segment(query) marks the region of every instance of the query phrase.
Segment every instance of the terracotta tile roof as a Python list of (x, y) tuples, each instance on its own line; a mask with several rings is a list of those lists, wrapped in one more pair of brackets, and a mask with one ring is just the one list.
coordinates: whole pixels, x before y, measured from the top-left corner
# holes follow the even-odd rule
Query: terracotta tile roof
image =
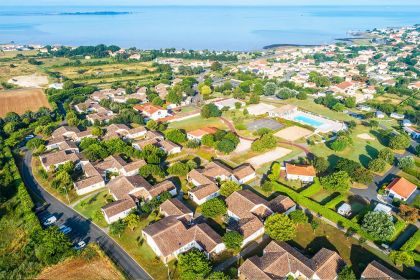
[(216, 161), (215, 161), (208, 163), (205, 167), (202, 172), (205, 176), (213, 178), (220, 176), (230, 176), (232, 173), (232, 169), (221, 163)]
[(63, 163), (69, 161), (75, 162), (79, 160), (80, 159), (78, 155), (76, 153), (64, 151), (58, 151), (56, 152), (50, 153), (40, 156), (40, 159), (43, 164), (48, 167), (49, 166)]
[(400, 178), (395, 178), (387, 187), (388, 190), (391, 190), (396, 193), (400, 196), (406, 199), (410, 197), (413, 192), (417, 190), (417, 186), (406, 179), (402, 177), (398, 177)]
[(253, 168), (251, 164), (244, 164), (240, 166), (235, 168), (233, 171), (233, 175), (239, 180), (240, 180), (254, 173), (255, 173), (255, 169)]
[(253, 215), (252, 211), (259, 206), (263, 206), (267, 211), (269, 207), (265, 206), (269, 203), (266, 200), (254, 193), (249, 190), (240, 190), (231, 194), (226, 200), (228, 210), (234, 214), (241, 219), (243, 218), (252, 217)]
[(186, 215), (192, 215), (193, 213), (190, 209), (179, 200), (175, 198), (174, 198), (167, 200), (163, 203), (160, 206), (160, 211), (164, 213), (165, 213), (166, 216), (176, 216), (178, 217)]
[(146, 139), (133, 142), (133, 144), (139, 145), (140, 149), (144, 149), (143, 148), (149, 145), (155, 145), (160, 141), (156, 138), (152, 138), (154, 139)]
[(165, 109), (159, 106), (154, 105), (150, 103), (146, 103), (148, 104), (136, 105), (133, 108), (138, 111), (143, 112), (149, 115), (151, 115), (160, 110), (165, 110)]
[(173, 182), (169, 181), (170, 180), (165, 180), (153, 186), (149, 189), (148, 190), (151, 196), (153, 197), (157, 196), (166, 191), (170, 191), (176, 189), (176, 187)]
[(361, 277), (364, 279), (392, 280), (397, 279), (404, 279), (404, 278), (395, 273), (381, 264), (376, 261), (371, 261), (373, 262), (369, 263), (365, 270), (362, 272)]
[(92, 176), (78, 181), (74, 183), (75, 188), (79, 190), (82, 189), (83, 189), (101, 182), (105, 182), (104, 181), (102, 177), (103, 176)]
[(285, 165), (287, 174), (297, 175), (304, 176), (311, 176), (315, 177), (316, 176), (316, 172), (313, 166), (309, 165), (305, 166), (289, 164), (290, 163), (286, 163)]
[(60, 142), (58, 145), (60, 150), (76, 150), (78, 153), (79, 149), (75, 143), (71, 141), (63, 141), (65, 142)]
[(173, 149), (179, 147), (180, 147), (180, 146), (176, 144), (171, 141), (167, 140), (162, 140), (157, 143), (159, 147), (161, 147), (165, 152), (169, 152)]
[(189, 193), (193, 194), (198, 200), (200, 200), (207, 197), (216, 192), (220, 190), (219, 189), (217, 185), (213, 183), (205, 185), (203, 185), (196, 187), (189, 191)]
[(183, 223), (174, 216), (168, 216), (146, 227), (143, 231), (152, 238), (164, 257), (171, 255), (173, 253), (182, 247), (194, 241), (196, 241), (206, 252), (210, 253), (218, 244), (222, 243), (221, 237), (210, 227), (206, 224), (199, 224), (187, 229)]
[(133, 128), (129, 130), (129, 134), (134, 134), (146, 131), (146, 128), (143, 126), (138, 126), (140, 127)]
[(311, 278), (316, 275), (321, 279), (332, 280), (336, 278), (339, 271), (345, 263), (342, 260), (337, 253), (324, 248), (311, 259), (307, 258), (298, 251), (285, 242), (279, 242), (271, 241), (264, 250), (262, 258), (256, 256), (249, 258), (239, 269), (241, 277), (242, 276), (246, 279), (252, 279), (253, 275), (261, 275), (261, 279), (280, 279), (284, 278), (290, 273), (296, 274), (296, 272), (299, 272), (307, 278)]
[(336, 87), (337, 87), (344, 90), (345, 89), (353, 85), (353, 83), (349, 81), (346, 81), (342, 82), (336, 85)]
[(265, 226), (264, 225), (263, 223), (259, 218), (255, 216), (252, 216), (248, 218), (241, 218), (238, 224), (238, 229), (241, 234), (242, 234), (244, 238), (247, 238)]
[(201, 186), (202, 185), (214, 184), (214, 182), (210, 179), (198, 171), (199, 170), (194, 169), (190, 171), (187, 176), (188, 176), (188, 178), (198, 182)]
[(268, 203), (269, 208), (274, 212), (279, 213), (283, 213), (285, 212), (296, 205), (296, 203), (290, 198), (286, 196), (280, 195), (277, 196)]
[(106, 215), (109, 218), (118, 214), (124, 211), (135, 208), (136, 206), (135, 202), (129, 197), (127, 197), (127, 198), (110, 203), (103, 207), (102, 208), (103, 211)]
[(164, 139), (164, 138), (163, 134), (157, 131), (147, 131), (146, 135), (146, 139), (153, 139), (155, 138)]
[(147, 191), (152, 188), (152, 187), (149, 182), (148, 182), (142, 177), (138, 175), (134, 175), (136, 176), (120, 176), (115, 178), (110, 181), (107, 185), (110, 191), (118, 200), (121, 199), (125, 199), (130, 193), (136, 189), (144, 188)]
[(126, 172), (130, 172), (136, 170), (137, 170), (141, 167), (147, 164), (145, 160), (141, 159), (134, 161), (130, 163), (125, 163), (127, 164), (123, 166), (124, 171)]
[(103, 160), (103, 161), (95, 165), (96, 168), (102, 172), (112, 169), (116, 169), (119, 170), (121, 169), (127, 164), (120, 156), (116, 155), (111, 155)]
[(75, 133), (79, 133), (80, 131), (77, 127), (67, 126), (62, 126), (58, 128), (52, 133), (52, 137), (54, 138), (63, 136), (63, 134), (70, 132)]
[(67, 140), (62, 136), (58, 136), (53, 138), (52, 138), (48, 140), (47, 145), (52, 145), (61, 143)]

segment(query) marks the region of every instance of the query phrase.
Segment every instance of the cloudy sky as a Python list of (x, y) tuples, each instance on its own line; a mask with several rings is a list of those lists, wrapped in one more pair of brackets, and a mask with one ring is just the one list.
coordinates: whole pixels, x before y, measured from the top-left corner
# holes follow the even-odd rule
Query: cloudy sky
[(0, 5), (9, 5), (13, 6), (22, 5), (32, 5), (36, 6), (43, 5), (87, 5), (85, 6), (98, 5), (102, 6), (109, 5), (420, 5), (420, 0), (258, 0), (260, 1), (252, 0), (1, 0)]

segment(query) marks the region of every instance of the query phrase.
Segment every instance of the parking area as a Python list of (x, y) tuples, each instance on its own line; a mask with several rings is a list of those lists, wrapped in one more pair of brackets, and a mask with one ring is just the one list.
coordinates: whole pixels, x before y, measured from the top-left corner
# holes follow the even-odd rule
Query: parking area
[(74, 244), (75, 249), (81, 249), (86, 246), (89, 241), (86, 237), (86, 233), (81, 232), (76, 229), (78, 229), (77, 225), (77, 221), (72, 221), (71, 219), (67, 219), (61, 214), (55, 213), (51, 213), (47, 206), (43, 210), (38, 212), (37, 215), (40, 221), (43, 228), (49, 228), (47, 227), (57, 226), (59, 230), (69, 237), (70, 241)]
[(262, 128), (267, 128), (275, 131), (283, 127), (283, 125), (276, 121), (271, 119), (261, 119), (248, 123), (247, 125), (247, 129), (251, 131), (256, 131)]

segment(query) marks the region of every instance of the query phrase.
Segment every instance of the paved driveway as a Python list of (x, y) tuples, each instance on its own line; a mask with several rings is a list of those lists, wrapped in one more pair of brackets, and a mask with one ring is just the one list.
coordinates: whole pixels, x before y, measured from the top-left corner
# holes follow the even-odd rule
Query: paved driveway
[(75, 242), (82, 240), (86, 242), (96, 242), (117, 265), (132, 279), (153, 279), (150, 275), (120, 247), (117, 243), (98, 227), (58, 200), (42, 188), (36, 181), (33, 175), (31, 167), (32, 154), (27, 150), (25, 156), (21, 164), (20, 169), (23, 180), (29, 191), (49, 203), (51, 205), (40, 215), (55, 215), (58, 220), (57, 224), (64, 224), (64, 223), (72, 228), (72, 232), (70, 234), (70, 238)]

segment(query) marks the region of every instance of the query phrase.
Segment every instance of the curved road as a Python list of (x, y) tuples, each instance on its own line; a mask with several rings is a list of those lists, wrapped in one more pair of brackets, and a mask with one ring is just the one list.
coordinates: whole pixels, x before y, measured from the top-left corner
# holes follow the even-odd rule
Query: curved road
[(46, 191), (38, 184), (33, 175), (31, 166), (32, 154), (30, 151), (24, 151), (26, 152), (20, 167), (21, 174), (24, 182), (29, 191), (49, 203), (51, 205), (43, 212), (46, 212), (57, 217), (59, 223), (64, 223), (72, 228), (71, 237), (72, 241), (84, 240), (87, 242), (96, 242), (113, 261), (132, 279), (143, 279), (148, 280), (153, 278), (134, 260), (111, 238), (107, 234), (94, 224), (60, 201)]

